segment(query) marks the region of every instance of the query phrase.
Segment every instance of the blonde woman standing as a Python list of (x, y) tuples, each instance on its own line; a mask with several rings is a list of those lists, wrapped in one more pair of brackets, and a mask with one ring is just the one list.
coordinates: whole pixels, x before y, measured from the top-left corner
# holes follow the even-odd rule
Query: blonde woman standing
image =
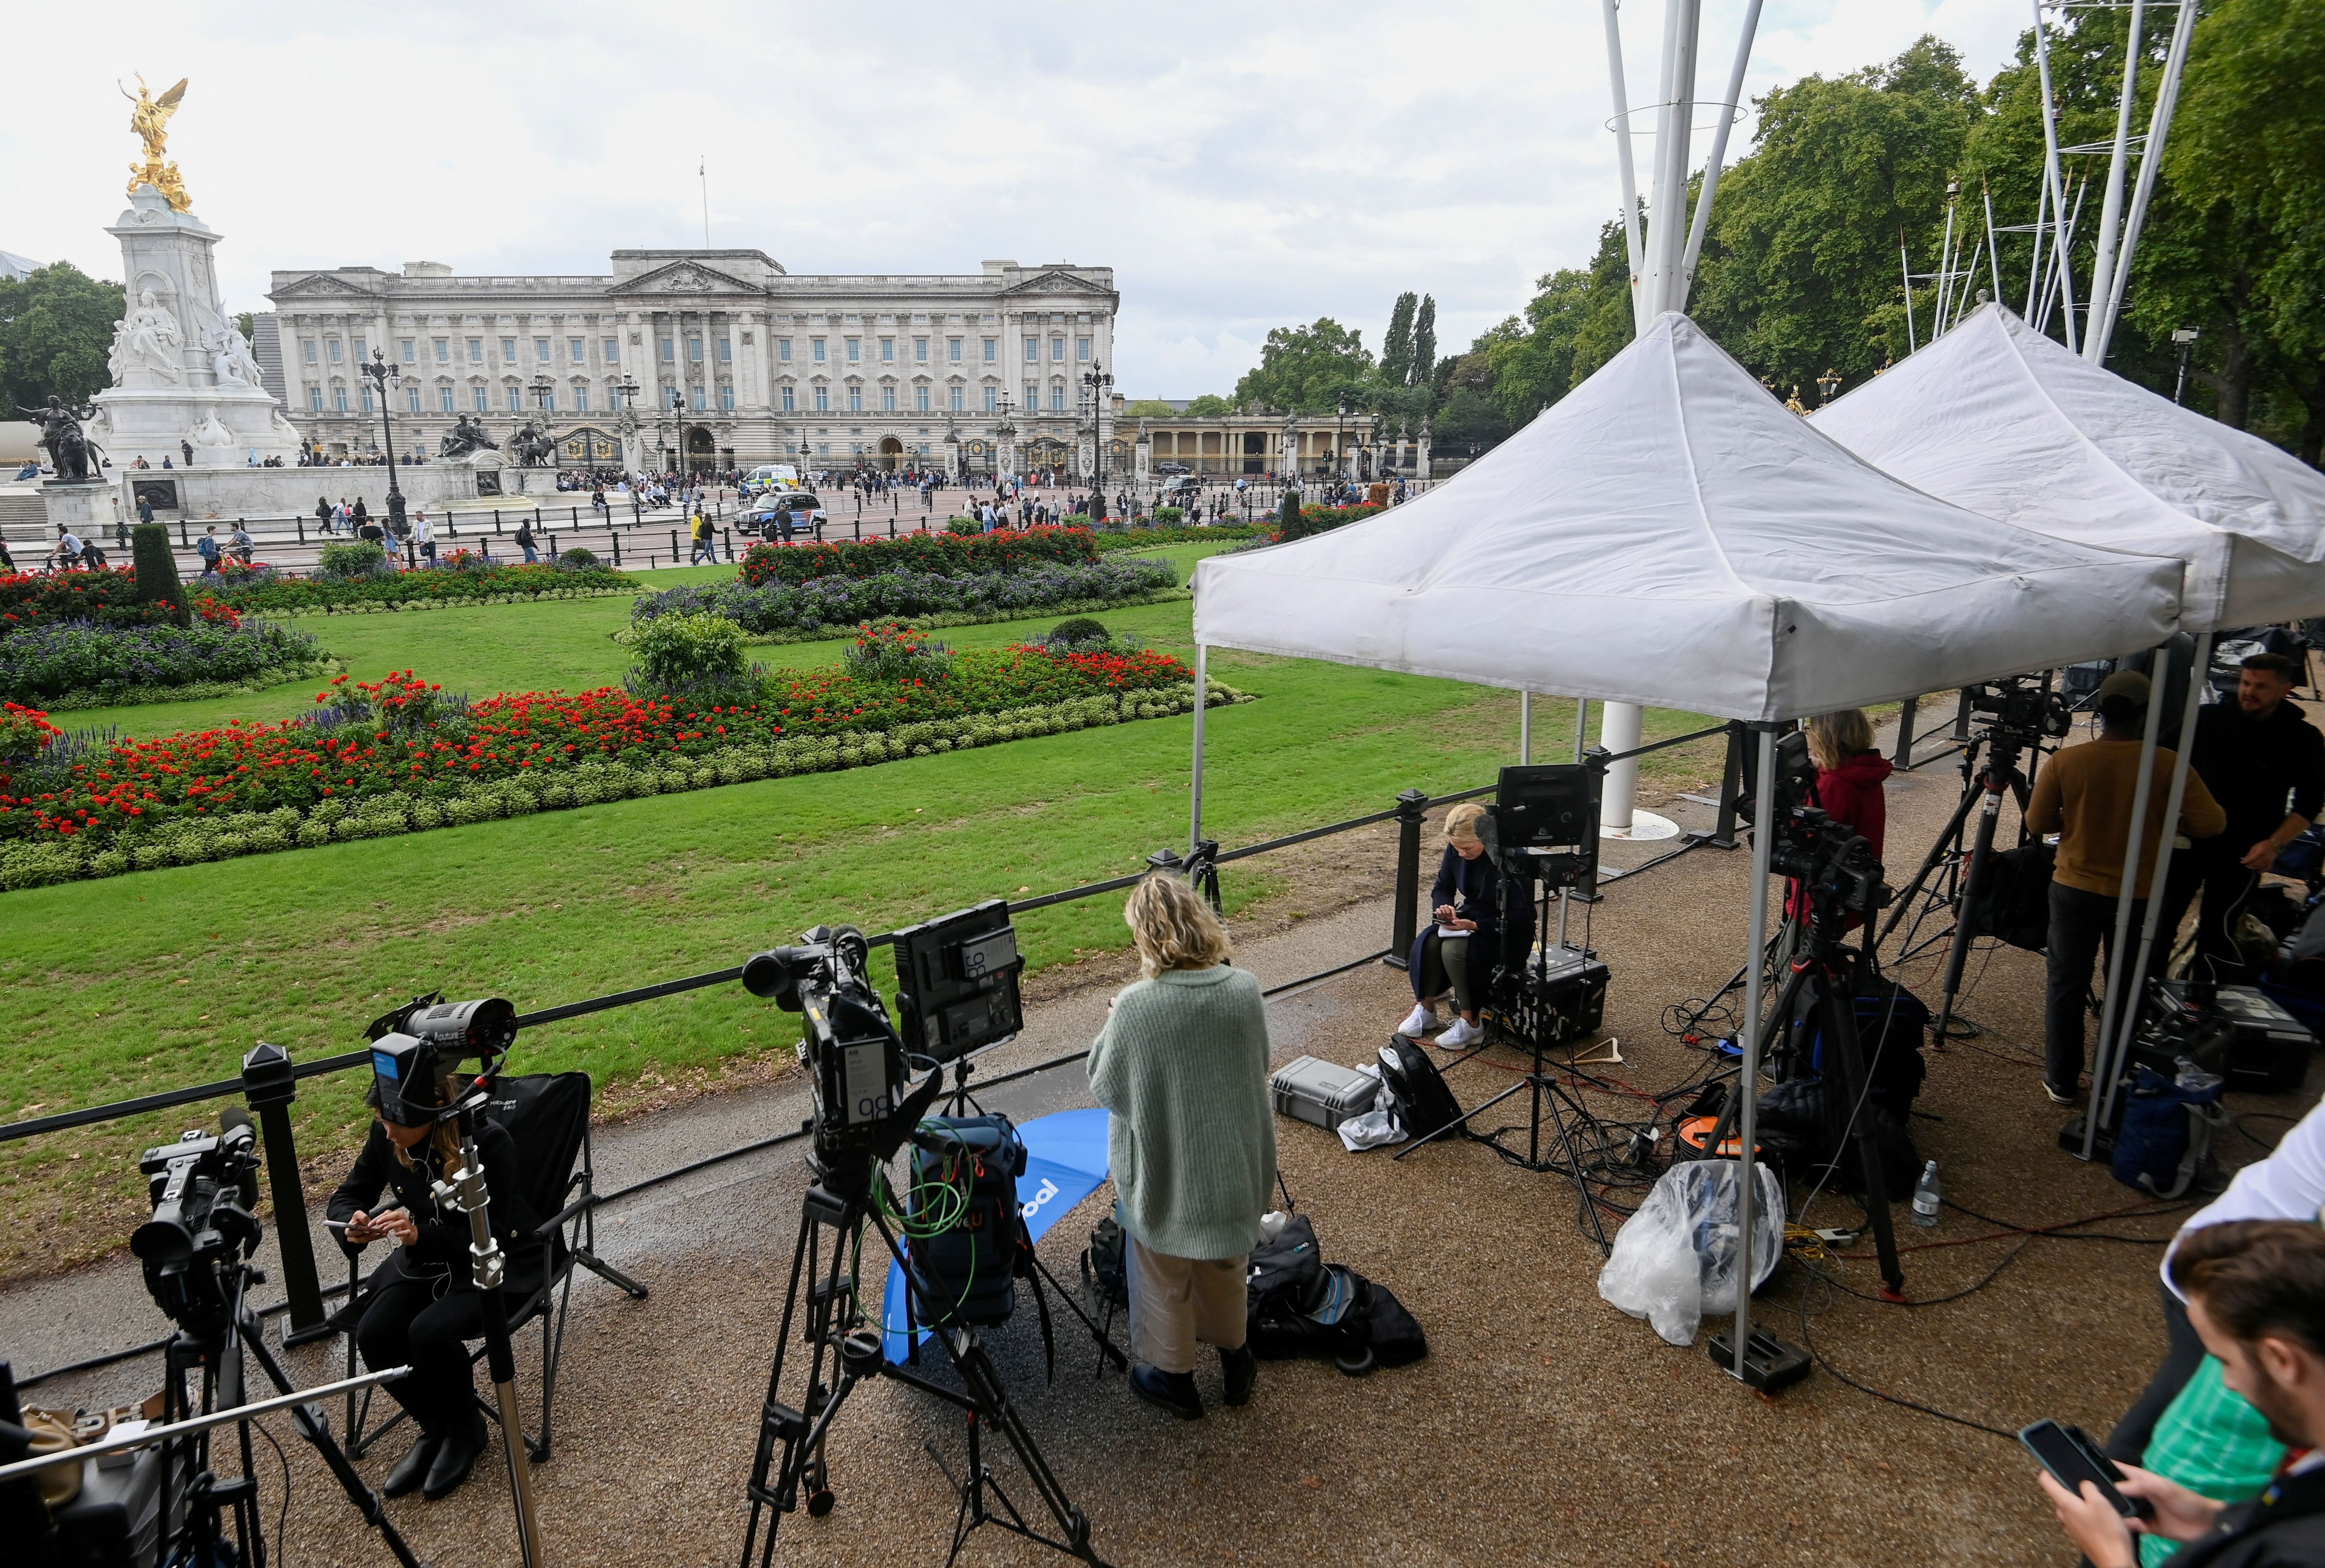
[(1226, 964), (1231, 947), (1218, 921), (1183, 880), (1158, 872), (1139, 883), (1125, 908), (1144, 976), (1120, 991), (1088, 1062), (1093, 1094), (1110, 1114), (1109, 1155), (1127, 1239), (1134, 1391), (1143, 1399), (1186, 1420), (1200, 1417), (1204, 1408), (1192, 1375), (1200, 1341), (1219, 1351), (1228, 1405), (1246, 1404), (1255, 1383), (1256, 1359), (1246, 1341), (1247, 1254), (1257, 1239), (1277, 1163), (1267, 1078), (1270, 1051), (1260, 988), (1251, 974)]

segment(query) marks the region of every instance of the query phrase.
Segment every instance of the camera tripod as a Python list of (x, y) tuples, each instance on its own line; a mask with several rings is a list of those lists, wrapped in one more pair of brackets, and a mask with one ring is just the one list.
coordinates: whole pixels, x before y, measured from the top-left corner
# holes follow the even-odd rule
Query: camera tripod
[[(185, 1518), (179, 1538), (161, 1561), (206, 1564), (230, 1560), (262, 1568), (266, 1562), (249, 1419), (237, 1420), (241, 1471), (236, 1479), (221, 1481), (209, 1468), (209, 1432), (206, 1430), (163, 1443), (161, 1516), (165, 1526), (173, 1515), (169, 1494), (182, 1485)], [(162, 1424), (233, 1409), (244, 1403), (244, 1351), (253, 1357), (279, 1393), (289, 1397), (298, 1390), (264, 1341), (261, 1323), (245, 1305), (246, 1285), (262, 1276), (245, 1260), (235, 1265), (231, 1314), (219, 1331), (207, 1334), (182, 1328), (165, 1348)], [(301, 1436), (317, 1451), (366, 1523), (376, 1530), (402, 1568), (423, 1568), (385, 1513), (383, 1498), (361, 1479), (335, 1437), (319, 1404), (309, 1402), (292, 1406), (293, 1422)], [(223, 1557), (223, 1516), (232, 1511), (237, 1558)], [(198, 1367), (201, 1373), (199, 1408), (188, 1391), (189, 1374)]]
[[(1931, 908), (1948, 905), (1955, 914), (1949, 932), (1918, 945), (1910, 944), (1899, 956), (1902, 962), (1941, 940), (1949, 942), (1941, 1007), (1932, 1025), (1934, 1039), (1941, 1048), (1946, 1040), (1976, 1037), (1980, 1029), (1953, 1010), (1973, 937), (1967, 914), (1987, 885), (2004, 794), (2013, 796), (2023, 817), (2031, 796), (2031, 780), (2018, 766), (2021, 751), (2031, 747), (2040, 756), (2040, 740), (1997, 726), (1967, 742), (1960, 768), (1964, 786), (1956, 808), (1914, 875), (1896, 898), (1894, 911), (1867, 950), (1877, 951), (1920, 903), (1914, 923)], [(1969, 849), (1962, 848), (1966, 827), (1973, 807), (1979, 812)], [(1939, 892), (1928, 891), (1932, 876), (1941, 876)], [(1978, 754), (1981, 744), (1987, 747), (1987, 761), (1979, 766)]]
[[(1055, 1479), (972, 1329), (959, 1326), (933, 1331), (962, 1382), (959, 1391), (886, 1359), (881, 1331), (866, 1324), (849, 1260), (860, 1257), (865, 1229), (875, 1231), (912, 1291), (931, 1306), (895, 1234), (871, 1199), (878, 1168), (865, 1155), (849, 1173), (811, 1165), (817, 1179), (803, 1196), (801, 1221), (747, 1492), (752, 1505), (740, 1563), (765, 1568), (773, 1558), (781, 1516), (797, 1508), (803, 1488), (810, 1517), (824, 1517), (835, 1505), (825, 1454), (829, 1430), (853, 1391), (868, 1378), (886, 1377), (923, 1391), (967, 1414), (968, 1453), (947, 1566), (956, 1561), (972, 1532), (988, 1523), (1055, 1551), (1105, 1568), (1090, 1544), (1088, 1520)], [(1027, 1522), (983, 1458), (982, 1433), (995, 1428), (1015, 1454), (1059, 1534), (1046, 1534)], [(783, 1400), (784, 1369), (804, 1283), (807, 1294), (802, 1339), (811, 1349), (803, 1400), (796, 1406)], [(823, 1262), (824, 1231), (830, 1231), (829, 1262)], [(838, 1373), (836, 1385), (826, 1383), (828, 1366)]]

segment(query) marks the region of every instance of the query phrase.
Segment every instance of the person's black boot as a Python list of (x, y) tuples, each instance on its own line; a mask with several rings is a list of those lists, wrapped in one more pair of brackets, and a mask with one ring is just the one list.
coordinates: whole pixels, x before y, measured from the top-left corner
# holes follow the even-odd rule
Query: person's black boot
[(447, 1435), (428, 1473), (422, 1489), (423, 1498), (431, 1501), (440, 1499), (466, 1482), (487, 1442), (487, 1427), (481, 1415), (471, 1411), (465, 1425), (459, 1426)]
[(423, 1430), (404, 1455), (390, 1471), (382, 1487), (383, 1496), (391, 1498), (400, 1498), (420, 1489), (443, 1444), (440, 1438)]
[(1130, 1375), (1131, 1387), (1138, 1397), (1184, 1420), (1200, 1419), (1203, 1414), (1201, 1400), (1190, 1373), (1167, 1373), (1142, 1362), (1133, 1367)]
[(1225, 1385), (1224, 1402), (1230, 1406), (1241, 1406), (1248, 1404), (1254, 1390), (1258, 1369), (1257, 1357), (1247, 1343), (1232, 1351), (1219, 1350)]

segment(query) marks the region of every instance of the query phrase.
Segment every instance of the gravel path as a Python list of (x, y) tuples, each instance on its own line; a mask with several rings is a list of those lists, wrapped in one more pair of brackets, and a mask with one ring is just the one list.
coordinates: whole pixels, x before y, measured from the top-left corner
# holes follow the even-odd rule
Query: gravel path
[[(1774, 1399), (1744, 1391), (1696, 1349), (1672, 1349), (1597, 1297), (1598, 1249), (1578, 1231), (1574, 1190), (1470, 1144), (1353, 1157), (1321, 1130), (1280, 1122), (1283, 1175), (1331, 1257), (1393, 1287), (1428, 1330), (1432, 1353), (1419, 1365), (1354, 1381), (1320, 1364), (1266, 1364), (1254, 1404), (1182, 1424), (1135, 1403), (1117, 1374), (1093, 1380), (1088, 1341), (1061, 1331), (1056, 1382), (1043, 1386), (1038, 1327), (1027, 1311), (989, 1341), (1014, 1397), (1109, 1563), (2056, 1563), (2070, 1561), (2015, 1443), (1875, 1401), (1821, 1371)], [(601, 1252), (653, 1287), (644, 1304), (580, 1275), (560, 1387), (557, 1456), (535, 1473), (554, 1563), (718, 1563), (739, 1552), (746, 1473), (803, 1182), (794, 1146), (732, 1161), (608, 1209), (599, 1223)], [(1841, 1294), (1789, 1265), (1761, 1295), (1764, 1325), (1798, 1344), (1806, 1307), (1815, 1347), (1857, 1380), (2004, 1429), (2048, 1415), (2103, 1431), (2143, 1384), (2162, 1345), (2151, 1245), (1987, 1237), (1995, 1228), (1950, 1211), (1934, 1233), (1901, 1223), (1909, 1296), (1931, 1305), (1900, 1309)], [(1959, 1204), (2026, 1225), (2152, 1205), (2054, 1147), (2061, 1116), (2039, 1089), (2041, 959), (2009, 949), (1973, 958), (1961, 1007), (1985, 1034), (1931, 1057), (1914, 1137)], [(1645, 1090), (1682, 1082), (1703, 1059), (1659, 1028), (1663, 1007), (1716, 987), (1741, 959), (1746, 855), (1709, 850), (1607, 889), (1592, 935), (1614, 971), (1607, 1020), (1626, 1061), (1609, 1075)], [(857, 1393), (831, 1443), (837, 1512), (784, 1518), (779, 1563), (940, 1563), (953, 1502), (925, 1443), (959, 1470), (961, 1433), (948, 1408), (907, 1388), (878, 1383)], [(0, 1340), (19, 1368), (45, 1366), (160, 1331), (133, 1267), (120, 1261), (0, 1291)], [(601, 1189), (797, 1124), (803, 1101), (794, 1080), (696, 1101), (598, 1132)], [(1408, 1005), (1402, 972), (1369, 964), (1272, 1003), (1274, 1053), (1362, 1061)], [(447, 1502), (391, 1505), (419, 1552), (442, 1568), (514, 1562), (505, 1474), (491, 1469)], [(277, 1418), (294, 1483), (283, 1563), (385, 1562), (326, 1473)], [(1374, 902), (1246, 940), (1241, 960), (1274, 986), (1383, 946), (1389, 910)], [(1954, 803), (1958, 777), (1941, 764), (1891, 782), (1892, 880), (1903, 881)], [(1106, 987), (1051, 997), (988, 1074), (1085, 1046), (1105, 1013)], [(988, 1102), (1021, 1118), (1089, 1102), (1079, 1069), (1007, 1085)], [(45, 1386), (44, 1399), (96, 1404), (149, 1391), (150, 1362)], [(1068, 1280), (1107, 1189), (1048, 1237), (1043, 1259)], [(1498, 1050), (1451, 1075), (1465, 1104), (1506, 1085), (1514, 1054)], [(989, 1529), (964, 1554), (970, 1563), (1033, 1562), (1045, 1555)], [(1853, 1291), (1877, 1289), (1874, 1264), (1853, 1257), (1820, 1266)], [(2109, 1235), (2168, 1238), (2176, 1216), (2113, 1220)], [(1934, 1007), (1941, 952), (1898, 971)], [(2231, 1110), (2295, 1115), (2315, 1096), (2231, 1100)], [(1824, 1197), (1811, 1221), (1848, 1225), (1854, 1204)], [(281, 1494), (278, 1466), (260, 1450), (270, 1524)], [(292, 1357), (301, 1379), (330, 1375), (323, 1351)], [(1594, 1110), (1628, 1118), (1638, 1101), (1592, 1093)], [(1034, 1500), (1005, 1457), (997, 1467), (1022, 1508)], [(391, 1442), (361, 1466), (375, 1481), (400, 1450)], [(1936, 1304), (2009, 1258), (1985, 1289)], [(2222, 1155), (2240, 1163), (2260, 1148), (2232, 1135)], [(1198, 1378), (1216, 1403), (1216, 1367)]]

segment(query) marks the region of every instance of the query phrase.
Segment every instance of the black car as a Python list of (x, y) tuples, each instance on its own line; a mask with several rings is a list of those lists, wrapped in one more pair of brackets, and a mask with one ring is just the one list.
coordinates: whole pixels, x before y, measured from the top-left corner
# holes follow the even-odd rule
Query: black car
[(802, 491), (771, 492), (759, 497), (755, 510), (738, 521), (738, 527), (744, 533), (772, 541), (801, 537), (815, 538), (816, 530), (829, 520), (822, 501), (813, 494)]

